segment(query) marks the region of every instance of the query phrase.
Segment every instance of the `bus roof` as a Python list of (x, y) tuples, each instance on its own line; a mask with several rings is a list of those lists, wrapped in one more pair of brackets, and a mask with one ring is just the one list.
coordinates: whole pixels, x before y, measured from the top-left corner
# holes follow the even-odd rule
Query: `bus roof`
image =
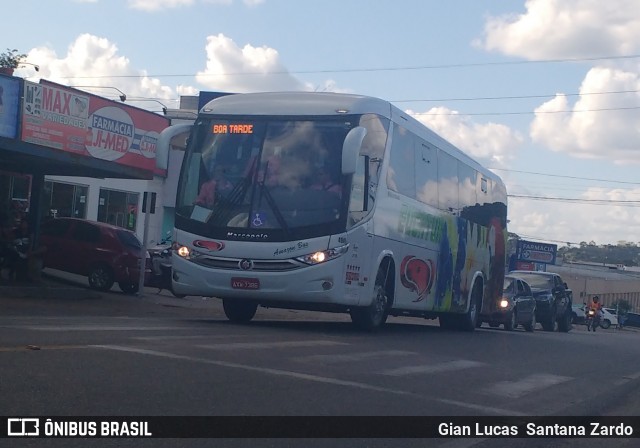
[(390, 103), (380, 99), (359, 95), (322, 92), (266, 92), (260, 93), (236, 94), (223, 96), (215, 99), (206, 104), (201, 110), (201, 114), (247, 114), (247, 105), (250, 105), (250, 115), (329, 115), (375, 113), (390, 118)]
[(271, 115), (294, 116), (298, 115), (333, 116), (348, 114), (376, 114), (390, 119), (395, 122), (400, 124), (446, 152), (474, 167), (479, 171), (502, 184), (502, 180), (496, 174), (485, 168), (470, 156), (446, 140), (410, 115), (404, 112), (389, 102), (378, 98), (362, 95), (326, 92), (295, 92), (271, 92), (236, 94), (226, 95), (215, 99), (207, 103), (200, 111), (201, 115)]

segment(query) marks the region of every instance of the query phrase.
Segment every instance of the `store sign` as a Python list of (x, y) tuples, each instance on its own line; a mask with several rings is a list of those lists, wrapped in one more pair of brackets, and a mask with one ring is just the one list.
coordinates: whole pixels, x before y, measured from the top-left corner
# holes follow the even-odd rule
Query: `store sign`
[(25, 98), (23, 108), (23, 118), (22, 140), (28, 142), (50, 147), (61, 150), (154, 172), (156, 171), (156, 150), (159, 133), (170, 124), (167, 119), (154, 113), (142, 110), (43, 80), (38, 84), (25, 81)]
[(553, 244), (542, 243), (520, 240), (518, 240), (516, 250), (516, 260), (521, 261), (534, 263), (555, 264), (557, 249), (557, 245)]
[(20, 99), (20, 85), (21, 79), (17, 78), (0, 76), (0, 136), (10, 138), (15, 138), (17, 134), (17, 128)]

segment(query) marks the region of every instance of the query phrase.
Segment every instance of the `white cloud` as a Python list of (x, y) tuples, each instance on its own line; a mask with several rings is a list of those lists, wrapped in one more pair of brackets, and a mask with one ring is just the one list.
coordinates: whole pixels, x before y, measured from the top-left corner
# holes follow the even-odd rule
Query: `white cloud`
[(231, 39), (221, 34), (207, 37), (206, 52), (207, 56), (206, 69), (197, 73), (196, 78), (199, 83), (213, 90), (244, 93), (255, 91), (312, 90), (312, 86), (305, 84), (289, 73), (280, 60), (278, 52), (274, 49), (266, 46), (257, 47), (247, 44), (241, 48)]
[[(150, 12), (152, 12), (175, 8), (190, 6), (194, 4), (196, 0), (128, 0), (128, 4), (130, 8)], [(203, 3), (219, 5), (230, 5), (234, 3), (234, 0), (201, 0)], [(243, 0), (242, 3), (249, 7), (253, 7), (264, 3), (266, 0)]]
[(189, 6), (193, 4), (195, 0), (128, 0), (128, 4), (130, 8), (149, 12), (158, 11), (171, 8), (175, 8), (185, 6)]
[[(138, 97), (164, 99), (176, 98), (176, 94), (172, 88), (163, 84), (157, 79), (148, 77), (145, 71), (134, 69), (128, 58), (118, 54), (118, 47), (107, 39), (88, 34), (82, 34), (70, 45), (66, 55), (59, 57), (54, 50), (47, 47), (39, 47), (31, 50), (28, 54), (28, 60), (38, 65), (40, 70), (37, 74), (43, 78), (60, 84), (72, 86), (94, 86), (80, 88), (107, 98), (118, 99), (120, 90), (127, 95), (127, 104), (135, 103), (134, 98)], [(31, 67), (27, 66), (16, 71), (17, 76), (34, 74)], [(146, 104), (134, 104), (151, 110), (158, 109), (158, 105)]]
[(483, 164), (496, 167), (501, 166), (516, 156), (516, 152), (523, 142), (523, 137), (517, 132), (505, 125), (494, 123), (488, 123), (484, 124), (476, 123), (467, 117), (459, 115), (456, 111), (452, 111), (445, 107), (435, 107), (426, 112), (420, 114), (410, 110), (406, 111), (409, 114)]
[[(636, 109), (640, 103), (640, 78), (639, 73), (610, 68), (595, 67), (588, 72), (579, 90), (583, 95), (571, 106), (569, 97), (560, 94), (535, 109), (535, 117), (531, 125), (530, 133), (532, 140), (553, 150), (567, 152), (575, 157), (586, 158), (603, 158), (621, 163), (640, 162), (640, 148), (637, 143), (640, 139), (640, 109)], [(600, 92), (624, 92), (628, 93), (608, 94), (596, 94)]]
[[(640, 208), (613, 204), (597, 205), (573, 202), (540, 201), (518, 198), (510, 198), (508, 215), (510, 231), (515, 232), (522, 236), (531, 236), (537, 238), (547, 238), (554, 241), (576, 243), (583, 241), (589, 242), (593, 240), (598, 244), (614, 243), (619, 240), (623, 240), (636, 242), (640, 241)], [(640, 188), (632, 189), (608, 189), (590, 188), (577, 197), (583, 199), (613, 201), (637, 201), (640, 196)]]
[(621, 55), (633, 54), (640, 49), (640, 20), (637, 0), (527, 0), (525, 4), (526, 11), (522, 14), (511, 14), (487, 18), (483, 38), (474, 43), (487, 50), (530, 59), (558, 58)]

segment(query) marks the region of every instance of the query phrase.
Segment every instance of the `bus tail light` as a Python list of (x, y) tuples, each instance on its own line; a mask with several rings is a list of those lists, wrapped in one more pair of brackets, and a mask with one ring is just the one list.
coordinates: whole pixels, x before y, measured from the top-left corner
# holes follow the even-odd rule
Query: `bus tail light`
[(349, 243), (345, 245), (323, 251), (319, 251), (314, 253), (301, 256), (295, 258), (297, 260), (310, 265), (313, 265), (328, 261), (337, 258), (347, 252), (349, 247)]

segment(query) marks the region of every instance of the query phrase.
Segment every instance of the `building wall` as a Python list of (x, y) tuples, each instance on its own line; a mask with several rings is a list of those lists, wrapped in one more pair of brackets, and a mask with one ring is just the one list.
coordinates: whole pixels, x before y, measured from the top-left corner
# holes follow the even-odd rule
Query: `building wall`
[(595, 266), (569, 265), (556, 266), (548, 265), (546, 270), (558, 273), (573, 291), (574, 303), (580, 303), (589, 302), (594, 295), (598, 295), (602, 303), (606, 306), (613, 304), (616, 300), (627, 300), (632, 306), (632, 312), (640, 312), (640, 272), (625, 270), (621, 271), (604, 266), (599, 268)]

